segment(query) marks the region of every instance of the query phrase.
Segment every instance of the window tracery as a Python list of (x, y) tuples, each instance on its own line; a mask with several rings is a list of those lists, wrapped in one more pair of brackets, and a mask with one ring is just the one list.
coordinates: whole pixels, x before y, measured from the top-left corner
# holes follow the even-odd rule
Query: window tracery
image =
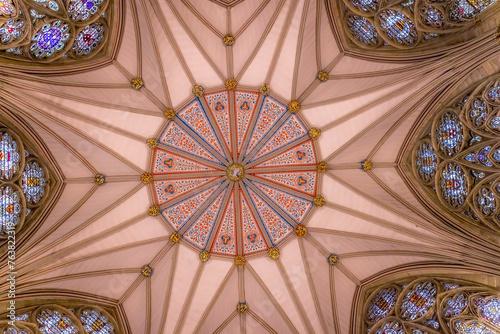
[(366, 301), (363, 318), (364, 318), (365, 332), (371, 334), (437, 334), (441, 333), (462, 334), (483, 334), (498, 333), (500, 329), (500, 293), (480, 285), (464, 281), (457, 281), (441, 278), (420, 277), (416, 279), (410, 279), (389, 283), (378, 288), (369, 295)]
[(73, 305), (76, 307), (66, 307), (54, 304), (49, 304), (26, 309), (17, 316), (13, 325), (7, 321), (0, 321), (0, 333), (7, 334), (33, 334), (37, 333), (48, 334), (120, 334), (118, 324), (112, 315), (101, 307), (94, 305)]
[(388, 48), (407, 49), (428, 43), (437, 37), (464, 31), (474, 25), (476, 16), (497, 1), (495, 0), (438, 0), (411, 0), (395, 1), (369, 0), (343, 0), (344, 25), (348, 36), (354, 43), (363, 48)]
[(0, 56), (17, 60), (41, 62), (69, 62), (94, 56), (101, 50), (109, 35), (108, 25), (109, 21), (105, 13), (111, 0), (0, 0)]
[(19, 230), (26, 220), (32, 219), (34, 213), (47, 198), (46, 194), (51, 181), (50, 176), (45, 165), (23, 142), (17, 134), (8, 128), (0, 126), (0, 238), (6, 238), (8, 231), (14, 229)]
[(449, 105), (437, 114), (425, 130), (425, 134), (415, 145), (412, 155), (412, 166), (415, 177), (431, 191), (442, 205), (461, 218), (483, 227), (498, 231), (500, 227), (499, 197), (500, 193), (500, 175), (498, 167), (500, 167), (500, 112), (500, 79), (496, 78), (482, 83), (472, 90), (464, 93), (457, 98)]

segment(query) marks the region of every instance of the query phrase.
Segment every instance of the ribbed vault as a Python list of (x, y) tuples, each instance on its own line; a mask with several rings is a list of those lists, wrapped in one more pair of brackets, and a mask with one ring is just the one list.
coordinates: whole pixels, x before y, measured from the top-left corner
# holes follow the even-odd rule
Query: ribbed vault
[[(491, 32), (480, 37), (473, 43), (444, 50), (438, 57), (402, 63), (370, 60), (346, 54), (334, 29), (324, 1), (246, 0), (231, 7), (221, 6), (222, 1), (186, 0), (132, 0), (123, 2), (123, 27), (119, 48), (111, 63), (69, 75), (40, 75), (24, 73), (10, 67), (2, 67), (0, 103), (23, 119), (43, 140), (59, 166), (65, 185), (62, 195), (49, 216), (17, 253), (17, 292), (34, 297), (37, 291), (71, 291), (90, 300), (98, 296), (111, 302), (120, 310), (124, 333), (260, 333), (357, 333), (352, 321), (357, 305), (356, 290), (388, 270), (419, 264), (462, 266), (476, 263), (498, 274), (498, 244), (473, 242), (474, 237), (448, 227), (419, 201), (400, 174), (402, 143), (439, 92), (447, 89), (460, 76), (485, 63), (477, 76), (487, 76), (500, 68), (496, 58), (500, 49)], [(298, 113), (308, 126), (322, 130), (315, 143), (319, 160), (328, 164), (317, 191), (326, 200), (311, 212), (306, 223), (307, 232), (303, 238), (292, 235), (279, 247), (279, 257), (272, 259), (265, 253), (246, 258), (246, 264), (215, 256), (202, 263), (199, 250), (173, 236), (171, 226), (158, 215), (148, 211), (155, 202), (148, 185), (156, 178), (148, 174), (155, 151), (148, 144), (148, 139), (157, 138), (170, 121), (167, 110), (181, 111), (195, 98), (197, 84), (203, 86), (206, 94), (226, 89), (226, 79), (235, 79), (238, 89), (256, 91), (263, 83), (270, 86), (270, 97), (286, 106), (295, 99), (302, 105)], [(4, 297), (9, 285), (2, 282), (0, 289)], [(95, 182), (95, 175), (105, 176), (105, 182)]]

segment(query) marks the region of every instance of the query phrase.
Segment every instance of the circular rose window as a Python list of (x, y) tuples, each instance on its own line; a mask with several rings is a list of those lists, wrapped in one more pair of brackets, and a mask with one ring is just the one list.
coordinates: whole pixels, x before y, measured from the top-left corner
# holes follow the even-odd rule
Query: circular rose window
[(154, 149), (151, 170), (154, 180), (150, 185), (154, 199), (160, 208), (161, 215), (173, 232), (178, 233), (188, 243), (202, 251), (229, 256), (245, 256), (265, 251), (280, 244), (293, 234), (294, 228), (302, 223), (313, 207), (319, 181), (316, 166), (318, 162), (314, 142), (309, 136), (309, 130), (299, 114), (289, 111), (286, 105), (269, 96), (253, 91), (225, 90), (208, 93), (192, 101), (176, 113), (170, 112), (167, 117), (171, 118), (161, 132)]

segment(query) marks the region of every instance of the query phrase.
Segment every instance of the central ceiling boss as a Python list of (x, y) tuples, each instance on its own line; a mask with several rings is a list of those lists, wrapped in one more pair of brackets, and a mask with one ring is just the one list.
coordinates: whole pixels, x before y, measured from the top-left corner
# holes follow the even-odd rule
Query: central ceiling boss
[(200, 260), (206, 261), (213, 255), (234, 257), (237, 265), (244, 265), (246, 256), (267, 252), (271, 258), (277, 259), (280, 255), (278, 246), (291, 236), (303, 237), (307, 234), (306, 219), (314, 206), (324, 206), (325, 200), (319, 194), (318, 184), (321, 175), (327, 168), (325, 163), (319, 162), (314, 140), (319, 138), (320, 129), (309, 128), (300, 115), (300, 101), (291, 101), (288, 105), (271, 96), (269, 86), (265, 84), (258, 89), (236, 90), (236, 81), (228, 79), (224, 90), (205, 92), (202, 86), (193, 87), (194, 99), (177, 112), (171, 109), (165, 111), (166, 124), (158, 136), (147, 141), (152, 150), (151, 170), (142, 176), (143, 183), (149, 183), (154, 203), (148, 211), (151, 216), (159, 215), (165, 221), (172, 232), (170, 239), (174, 244), (182, 240), (200, 251)]

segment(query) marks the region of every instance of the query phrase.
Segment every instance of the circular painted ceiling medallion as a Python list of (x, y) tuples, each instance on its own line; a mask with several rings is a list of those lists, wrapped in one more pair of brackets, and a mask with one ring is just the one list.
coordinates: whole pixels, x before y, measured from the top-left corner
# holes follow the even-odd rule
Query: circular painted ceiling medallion
[(176, 112), (175, 118), (169, 120), (158, 139), (158, 145), (154, 148), (151, 169), (154, 179), (150, 186), (154, 199), (161, 209), (160, 217), (165, 220), (174, 233), (178, 233), (182, 239), (201, 251), (207, 250), (212, 254), (231, 256), (244, 256), (264, 252), (279, 245), (294, 233), (295, 226), (302, 224), (314, 206), (319, 176), (316, 167), (318, 161), (313, 140), (309, 138), (308, 128), (299, 114), (290, 112), (286, 105), (269, 96), (262, 95), (259, 91), (225, 90), (205, 94), (192, 100), (188, 105)]

